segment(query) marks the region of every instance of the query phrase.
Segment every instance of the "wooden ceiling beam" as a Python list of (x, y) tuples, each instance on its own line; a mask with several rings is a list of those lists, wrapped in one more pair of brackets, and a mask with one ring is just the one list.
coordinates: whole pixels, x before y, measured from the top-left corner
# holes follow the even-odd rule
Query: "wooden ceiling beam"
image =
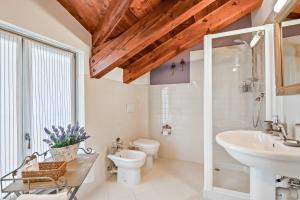
[(293, 11), (289, 14), (287, 18), (296, 19), (300, 18), (300, 4), (298, 4)]
[(102, 1), (96, 0), (57, 0), (69, 13), (91, 33), (93, 33), (99, 21), (99, 19), (103, 19), (102, 18), (107, 11), (107, 9), (109, 6), (110, 0), (100, 0)]
[(118, 24), (129, 8), (130, 4), (133, 0), (112, 0), (109, 6), (105, 15), (102, 19), (100, 19), (97, 27), (92, 36), (92, 39), (93, 47), (101, 46), (110, 35)]
[(231, 0), (215, 10), (206, 16), (199, 20), (176, 35), (150, 52), (146, 54), (126, 67), (123, 71), (123, 83), (129, 83), (148, 72), (154, 69), (167, 61), (181, 52), (198, 44), (203, 40), (204, 35), (208, 33), (213, 33), (218, 31), (251, 12), (260, 6), (263, 0)]
[(169, 0), (163, 2), (159, 7), (135, 24), (120, 36), (114, 39), (107, 45), (93, 56), (90, 60), (91, 71), (90, 72), (92, 78), (99, 78), (109, 72), (116, 67), (120, 66), (130, 58), (138, 53), (149, 45), (168, 33), (176, 27), (208, 6), (217, 0), (203, 0), (194, 4), (192, 0)]

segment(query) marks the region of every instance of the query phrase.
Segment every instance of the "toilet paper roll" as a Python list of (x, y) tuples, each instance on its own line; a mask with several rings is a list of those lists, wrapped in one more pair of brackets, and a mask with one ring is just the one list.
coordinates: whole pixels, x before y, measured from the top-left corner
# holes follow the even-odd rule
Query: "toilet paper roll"
[(162, 131), (162, 135), (167, 136), (171, 135), (171, 130), (169, 129), (163, 129)]

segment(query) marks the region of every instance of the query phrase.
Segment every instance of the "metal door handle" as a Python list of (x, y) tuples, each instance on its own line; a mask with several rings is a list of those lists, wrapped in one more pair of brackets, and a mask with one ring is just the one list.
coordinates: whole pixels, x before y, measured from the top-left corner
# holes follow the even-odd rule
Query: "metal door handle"
[(31, 138), (29, 133), (25, 133), (25, 139), (24, 137), (25, 141), (28, 141), (28, 144), (27, 149), (31, 149)]

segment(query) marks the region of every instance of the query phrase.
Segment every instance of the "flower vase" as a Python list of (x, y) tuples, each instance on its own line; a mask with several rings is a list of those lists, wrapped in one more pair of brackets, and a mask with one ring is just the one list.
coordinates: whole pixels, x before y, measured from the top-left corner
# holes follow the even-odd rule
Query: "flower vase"
[(69, 162), (76, 159), (77, 158), (77, 154), (79, 146), (79, 143), (76, 144), (64, 147), (58, 148), (50, 148), (50, 152), (54, 161), (59, 161), (57, 162), (64, 161)]

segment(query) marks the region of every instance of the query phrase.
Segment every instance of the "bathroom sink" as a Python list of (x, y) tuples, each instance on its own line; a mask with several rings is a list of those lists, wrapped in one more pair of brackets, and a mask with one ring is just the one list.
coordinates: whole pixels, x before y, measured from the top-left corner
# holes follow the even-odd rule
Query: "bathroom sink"
[(291, 147), (284, 145), (282, 140), (279, 137), (266, 134), (260, 131), (253, 131), (237, 130), (235, 131), (230, 131), (219, 133), (216, 137), (216, 142), (220, 145), (234, 158), (240, 162), (250, 167), (250, 199), (253, 200), (275, 200), (276, 188), (275, 182), (277, 175), (293, 177), (300, 177), (300, 147)]
[(260, 131), (250, 131), (240, 130), (238, 131), (229, 131), (221, 133), (216, 136), (216, 140), (218, 144), (225, 148), (228, 153), (234, 158), (240, 162), (250, 167), (261, 168), (266, 168), (271, 171), (277, 174), (289, 176), (296, 176), (300, 175), (300, 147), (291, 147), (284, 145), (282, 139), (281, 141), (279, 137), (266, 134)]

